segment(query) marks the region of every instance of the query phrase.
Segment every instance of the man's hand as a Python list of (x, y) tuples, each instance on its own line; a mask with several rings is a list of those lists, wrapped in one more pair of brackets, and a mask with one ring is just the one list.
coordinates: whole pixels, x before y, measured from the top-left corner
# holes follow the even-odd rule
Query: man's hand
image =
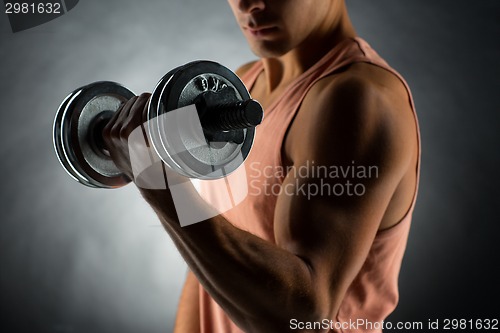
[[(115, 114), (103, 130), (103, 137), (107, 148), (113, 161), (118, 168), (137, 185), (143, 196), (155, 211), (161, 207), (162, 209), (162, 215), (166, 221), (173, 222), (178, 222), (177, 216), (171, 193), (168, 188), (167, 175), (170, 180), (178, 183), (182, 181), (177, 178), (182, 177), (163, 165), (160, 159), (157, 164), (151, 166), (149, 170), (144, 172), (155, 173), (147, 176), (160, 182), (163, 189), (152, 190), (141, 187), (138, 183), (138, 177), (141, 175), (135, 175), (132, 168), (129, 147), (129, 138), (131, 133), (141, 126), (143, 133), (147, 133), (146, 124), (149, 102), (151, 95), (150, 93), (144, 93), (139, 96), (134, 97), (124, 104)], [(147, 150), (151, 149), (147, 141), (147, 137), (144, 137), (146, 144), (143, 149)]]
[(133, 130), (140, 126), (144, 126), (145, 116), (147, 114), (148, 104), (151, 94), (144, 93), (139, 96), (134, 97), (127, 102), (115, 113), (113, 117), (105, 127), (103, 131), (103, 136), (105, 144), (114, 162), (119, 169), (133, 181), (134, 177), (131, 165), (129, 151), (128, 139)]
[[(103, 133), (105, 144), (115, 165), (128, 177), (135, 183), (144, 198), (156, 212), (161, 215), (162, 222), (176, 225), (180, 223), (176, 208), (170, 187), (175, 188), (175, 193), (178, 203), (189, 206), (190, 213), (199, 216), (212, 216), (219, 215), (200, 196), (188, 178), (181, 175), (167, 166), (157, 157), (150, 160), (152, 154), (156, 154), (148, 141), (146, 124), (149, 101), (152, 94), (144, 93), (131, 99), (120, 108), (105, 127)], [(136, 175), (132, 166), (135, 157), (135, 162), (144, 163), (147, 167)], [(134, 154), (131, 162), (130, 153)], [(139, 142), (129, 142), (134, 139)]]

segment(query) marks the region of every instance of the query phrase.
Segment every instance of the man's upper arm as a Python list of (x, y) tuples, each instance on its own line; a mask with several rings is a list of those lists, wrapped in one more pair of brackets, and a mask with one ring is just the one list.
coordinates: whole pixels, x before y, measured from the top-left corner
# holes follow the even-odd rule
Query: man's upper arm
[(395, 117), (399, 105), (378, 86), (364, 79), (350, 78), (329, 85), (319, 91), (312, 90), (305, 99), (287, 138), (292, 142), (290, 154), (295, 172), (289, 172), (282, 185), (282, 192), (278, 198), (275, 214), (275, 235), (278, 246), (288, 250), (304, 260), (309, 265), (315, 287), (314, 294), (318, 315), (335, 315), (345, 292), (364, 262), (368, 253), (385, 211), (394, 192), (410, 163), (414, 142), (407, 136), (408, 127), (413, 125), (404, 118)]

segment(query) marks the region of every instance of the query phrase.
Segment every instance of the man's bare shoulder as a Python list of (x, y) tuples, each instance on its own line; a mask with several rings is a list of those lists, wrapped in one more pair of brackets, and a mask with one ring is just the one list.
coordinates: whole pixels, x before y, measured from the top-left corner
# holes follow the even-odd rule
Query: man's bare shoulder
[(243, 76), (257, 61), (253, 61), (248, 63), (247, 63), (239, 67), (235, 72), (239, 77)]
[[(355, 63), (338, 73), (326, 77), (317, 82), (311, 89), (306, 99), (317, 100), (318, 99), (345, 103), (354, 104), (368, 102), (384, 102), (394, 106), (397, 106), (399, 110), (403, 108), (407, 109), (411, 108), (408, 92), (402, 81), (393, 73), (387, 70), (371, 64), (365, 63)], [(359, 110), (367, 111), (367, 108), (359, 108)], [(384, 112), (379, 109), (378, 112)]]
[(296, 118), (290, 129), (286, 144), (291, 155), (297, 155), (293, 151), (302, 146), (297, 142), (307, 142), (311, 140), (324, 143), (323, 148), (328, 149), (334, 141), (343, 140), (348, 140), (350, 149), (357, 150), (372, 144), (374, 138), (382, 138), (380, 143), (388, 148), (392, 146), (399, 151), (413, 147), (415, 143), (411, 134), (416, 131), (414, 117), (412, 113), (408, 92), (400, 79), (391, 72), (373, 65), (362, 63), (358, 63), (350, 66), (341, 72), (326, 77), (317, 82), (310, 90), (304, 99)]
[(304, 99), (300, 113), (308, 113), (311, 118), (321, 118), (321, 121), (337, 121), (342, 120), (346, 126), (352, 121), (359, 125), (387, 126), (391, 123), (399, 127), (405, 127), (415, 125), (408, 92), (402, 81), (393, 73), (377, 66), (365, 63), (357, 63), (350, 66), (343, 71), (323, 78), (314, 85)]

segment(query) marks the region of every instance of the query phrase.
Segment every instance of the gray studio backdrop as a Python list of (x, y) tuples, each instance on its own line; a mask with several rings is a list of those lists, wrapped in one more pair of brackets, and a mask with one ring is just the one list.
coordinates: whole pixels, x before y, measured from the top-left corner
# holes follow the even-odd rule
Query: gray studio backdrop
[[(225, 1), (221, 0), (106, 0), (82, 0), (74, 9), (57, 19), (39, 27), (13, 34), (6, 16), (0, 15), (0, 165), (1, 171), (0, 218), (0, 328), (10, 332), (171, 332), (186, 266), (153, 214), (133, 186), (115, 190), (92, 190), (74, 183), (59, 166), (52, 149), (51, 128), (54, 114), (62, 98), (74, 88), (98, 80), (112, 80), (124, 83), (137, 93), (151, 90), (162, 75), (175, 66), (197, 59), (212, 59), (236, 70), (238, 65), (253, 59)], [(500, 127), (497, 93), (499, 72), (499, 1), (352, 0), (347, 3), (359, 34), (408, 79), (413, 91), (420, 119), (424, 148), (421, 188), (400, 282), (400, 305), (390, 319), (424, 321), (448, 317), (467, 318), (500, 317), (498, 309), (498, 208), (500, 201), (498, 176)]]

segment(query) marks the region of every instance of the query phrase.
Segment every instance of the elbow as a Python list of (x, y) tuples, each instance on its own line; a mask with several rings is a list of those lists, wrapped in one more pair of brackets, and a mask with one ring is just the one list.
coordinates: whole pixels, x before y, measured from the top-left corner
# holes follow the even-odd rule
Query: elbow
[(317, 333), (330, 332), (332, 320), (335, 320), (341, 301), (340, 297), (341, 293), (334, 291), (330, 283), (326, 279), (322, 279), (315, 277), (313, 268), (310, 265), (308, 272), (310, 276), (307, 284), (295, 292), (291, 299), (294, 306), (289, 319), (288, 317), (288, 330), (285, 332), (298, 332)]
[(291, 292), (286, 299), (282, 309), (277, 308), (272, 320), (275, 325), (272, 332), (315, 333), (323, 333), (330, 332), (331, 322), (336, 317), (337, 309), (334, 295), (317, 284), (314, 281), (307, 286)]
[(251, 316), (247, 316), (241, 326), (247, 333), (274, 333), (278, 332), (287, 333), (324, 333), (329, 332), (331, 316), (327, 306), (324, 305), (323, 298), (318, 298), (312, 293), (305, 292), (303, 288), (301, 291), (291, 292), (285, 297), (282, 298), (281, 305), (265, 312), (260, 312)]
[(331, 297), (329, 293), (323, 293), (318, 291), (319, 292), (313, 293), (307, 297), (297, 299), (297, 310), (294, 318), (289, 318), (289, 332), (325, 333), (330, 331), (330, 323), (334, 318), (336, 313), (332, 306)]
[(322, 278), (318, 278), (313, 268), (305, 260), (301, 260), (302, 265), (300, 270), (296, 269), (288, 274), (286, 279), (280, 281), (280, 283), (272, 284), (275, 288), (272, 288), (276, 293), (274, 298), (268, 300), (268, 302), (257, 308), (254, 307), (251, 315), (247, 315), (242, 326), (246, 332), (267, 333), (283, 332), (304, 333), (319, 333), (328, 332), (330, 326), (324, 324), (335, 318), (337, 309), (336, 304), (338, 304), (336, 295), (332, 292), (331, 285), (326, 277)]
[[(327, 275), (319, 274), (313, 265), (308, 260), (302, 260), (306, 269), (307, 279), (307, 283), (294, 294), (294, 304), (297, 306), (295, 312), (297, 320), (301, 320), (305, 322), (316, 323), (316, 324), (331, 320), (336, 316), (340, 302), (337, 298), (338, 293), (334, 292), (329, 279)], [(324, 329), (320, 329), (302, 332), (329, 332), (328, 328)]]

